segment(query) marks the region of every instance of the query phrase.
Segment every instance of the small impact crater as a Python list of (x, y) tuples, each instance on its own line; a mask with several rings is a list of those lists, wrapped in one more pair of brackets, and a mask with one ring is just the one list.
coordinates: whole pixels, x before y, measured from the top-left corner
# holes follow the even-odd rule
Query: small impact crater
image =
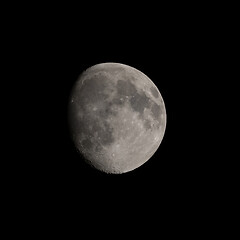
[(108, 145), (112, 144), (114, 142), (113, 131), (113, 130), (107, 122), (104, 122), (103, 127), (101, 125), (97, 131), (97, 135), (100, 140), (101, 144), (105, 146)]
[(108, 81), (107, 80), (96, 75), (89, 79), (86, 79), (83, 84), (84, 85), (81, 85), (80, 89), (75, 89), (79, 92), (75, 95), (78, 96), (78, 104), (82, 107), (84, 108), (86, 105), (90, 103), (94, 104), (96, 103), (105, 101), (108, 97), (109, 96), (102, 92), (106, 87), (108, 83)]
[(156, 89), (153, 85), (150, 89), (151, 92), (154, 97), (157, 98), (159, 97), (159, 93), (157, 89)]
[(151, 107), (151, 111), (154, 119), (158, 121), (160, 120), (161, 111), (161, 107), (157, 104), (156, 105), (155, 101)]
[(144, 119), (144, 127), (147, 131), (148, 130), (152, 128), (150, 120), (146, 119), (145, 121)]
[(92, 149), (93, 145), (93, 144), (90, 139), (88, 139), (88, 138), (83, 140), (82, 139), (81, 144), (83, 148), (88, 150)]

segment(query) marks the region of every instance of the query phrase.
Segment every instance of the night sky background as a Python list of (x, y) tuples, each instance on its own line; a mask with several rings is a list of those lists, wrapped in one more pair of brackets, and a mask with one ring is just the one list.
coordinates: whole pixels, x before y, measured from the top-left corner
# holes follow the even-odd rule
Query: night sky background
[[(31, 150), (33, 168), (30, 175), (38, 176), (37, 185), (44, 186), (49, 193), (63, 194), (66, 196), (94, 201), (99, 198), (105, 201), (114, 198), (120, 199), (119, 203), (126, 198), (132, 198), (136, 200), (140, 198), (149, 201), (158, 201), (162, 194), (166, 197), (171, 195), (171, 201), (177, 196), (184, 194), (192, 195), (192, 191), (201, 185), (207, 170), (206, 161), (202, 156), (205, 146), (199, 142), (206, 134), (198, 120), (202, 117), (201, 123), (205, 121), (205, 115), (201, 113), (204, 108), (200, 105), (203, 97), (198, 98), (203, 81), (201, 69), (205, 63), (200, 60), (204, 50), (197, 37), (189, 30), (174, 24), (171, 29), (162, 27), (153, 34), (142, 27), (138, 30), (124, 29), (116, 27), (114, 32), (92, 27), (90, 40), (84, 29), (80, 25), (78, 29), (60, 28), (48, 38), (44, 39), (44, 43), (33, 55), (39, 54), (39, 59), (36, 64), (37, 72), (41, 75), (40, 80), (34, 87), (38, 90), (33, 93), (35, 102), (34, 111), (38, 108), (35, 119), (37, 123), (34, 127), (38, 132), (37, 143)], [(167, 125), (165, 135), (159, 149), (149, 161), (141, 167), (131, 172), (120, 175), (108, 175), (97, 171), (89, 167), (77, 154), (69, 137), (67, 118), (67, 107), (71, 87), (82, 71), (91, 66), (102, 62), (116, 62), (126, 64), (138, 69), (148, 76), (156, 85), (160, 91), (165, 103), (167, 114)]]
[[(92, 17), (93, 13), (85, 15), (68, 13), (54, 9), (45, 12), (44, 16), (40, 14), (32, 21), (35, 12), (20, 23), (15, 24), (17, 41), (13, 41), (15, 62), (21, 63), (18, 73), (21, 77), (17, 79), (13, 90), (21, 100), (15, 102), (15, 116), (19, 117), (18, 122), (21, 136), (15, 149), (9, 152), (11, 168), (14, 178), (9, 178), (18, 194), (18, 199), (26, 199), (25, 204), (34, 205), (38, 210), (59, 218), (64, 214), (73, 213), (73, 217), (87, 221), (103, 221), (102, 216), (107, 216), (109, 221), (116, 216), (126, 215), (124, 228), (128, 228), (132, 221), (139, 219), (143, 224), (153, 217), (165, 216), (164, 223), (171, 221), (171, 215), (179, 222), (187, 211), (189, 219), (204, 210), (210, 196), (214, 193), (218, 181), (213, 174), (217, 168), (213, 152), (208, 151), (213, 148), (210, 134), (215, 123), (208, 117), (214, 108), (208, 101), (213, 83), (213, 57), (217, 57), (216, 42), (213, 36), (216, 29), (214, 21), (203, 22), (205, 18), (193, 11), (185, 15), (176, 8), (171, 8), (166, 12), (162, 9), (152, 14), (145, 15), (124, 10), (124, 14), (116, 15), (114, 13), (102, 14)], [(118, 175), (111, 175), (100, 172), (87, 165), (76, 152), (68, 132), (67, 109), (71, 88), (82, 71), (96, 63), (115, 62), (132, 66), (147, 75), (157, 86), (164, 100), (167, 113), (167, 124), (165, 134), (160, 147), (150, 160), (134, 171)], [(88, 11), (84, 8), (80, 12)], [(18, 158), (20, 152), (22, 157)]]

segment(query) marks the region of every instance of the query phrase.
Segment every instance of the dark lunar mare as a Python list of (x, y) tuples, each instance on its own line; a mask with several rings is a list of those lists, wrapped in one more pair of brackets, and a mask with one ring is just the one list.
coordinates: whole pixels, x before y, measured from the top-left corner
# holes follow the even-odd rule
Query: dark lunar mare
[(140, 114), (140, 116), (144, 116), (143, 115), (144, 108), (149, 108), (151, 104), (149, 103), (151, 103), (151, 99), (149, 98), (142, 92), (141, 94), (137, 93), (130, 99), (130, 102), (132, 109)]
[(144, 108), (149, 108), (150, 106), (151, 99), (147, 97), (143, 91), (140, 94), (137, 90), (134, 84), (133, 85), (130, 81), (118, 80), (117, 85), (117, 92), (119, 96), (124, 98), (125, 100), (127, 95), (129, 97), (130, 105), (134, 111), (138, 112), (140, 115), (141, 117), (143, 114)]
[[(114, 103), (117, 104), (121, 105), (124, 103), (123, 102), (119, 100), (121, 98), (125, 99), (125, 101), (129, 101), (131, 107), (135, 112), (139, 113), (139, 118), (143, 120), (144, 121), (144, 125), (147, 130), (151, 128), (150, 122), (145, 120), (143, 115), (145, 107), (146, 109), (151, 108), (152, 116), (153, 114), (153, 119), (160, 122), (161, 107), (157, 104), (150, 98), (146, 96), (146, 94), (142, 91), (138, 92), (134, 84), (129, 81), (119, 80), (117, 82), (117, 94), (118, 98), (119, 99), (114, 99)], [(153, 87), (152, 86), (151, 90), (155, 96), (159, 96), (157, 90)], [(130, 100), (126, 100), (126, 95), (130, 98), (127, 98)]]
[(129, 81), (121, 80), (121, 79), (117, 81), (117, 92), (120, 97), (132, 96), (136, 94), (137, 92), (136, 87)]

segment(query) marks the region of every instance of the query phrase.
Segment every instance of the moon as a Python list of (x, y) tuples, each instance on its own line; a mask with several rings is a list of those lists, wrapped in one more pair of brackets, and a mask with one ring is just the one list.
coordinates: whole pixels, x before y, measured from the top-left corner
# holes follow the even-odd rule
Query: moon
[(149, 160), (158, 149), (165, 133), (166, 125), (166, 111), (164, 102), (160, 92), (154, 83), (145, 74), (133, 67), (119, 63), (102, 63), (93, 66), (84, 71), (78, 78), (72, 88), (69, 101), (68, 114), (70, 134), (74, 144), (77, 150), (91, 166), (103, 172), (113, 174), (119, 174), (131, 171), (139, 167)]

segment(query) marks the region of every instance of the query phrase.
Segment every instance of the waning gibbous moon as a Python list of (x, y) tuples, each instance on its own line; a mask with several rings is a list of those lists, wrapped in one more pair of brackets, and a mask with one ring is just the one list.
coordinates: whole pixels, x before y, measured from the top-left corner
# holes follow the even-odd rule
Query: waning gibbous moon
[(70, 95), (69, 108), (69, 126), (72, 139), (75, 146), (78, 151), (90, 165), (99, 170), (108, 173), (118, 174), (131, 171), (139, 167), (151, 158), (151, 157), (157, 150), (164, 136), (166, 125), (166, 111), (163, 99), (156, 85), (142, 72), (130, 66), (118, 63), (102, 63), (93, 66), (84, 71), (79, 77), (73, 87)]

